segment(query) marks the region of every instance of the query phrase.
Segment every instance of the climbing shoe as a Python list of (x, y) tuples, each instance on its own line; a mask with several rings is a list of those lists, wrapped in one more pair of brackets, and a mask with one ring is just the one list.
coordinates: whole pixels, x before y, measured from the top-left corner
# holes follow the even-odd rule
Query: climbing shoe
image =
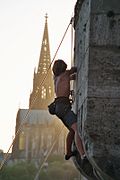
[(73, 151), (73, 153), (72, 151), (70, 155), (65, 154), (67, 155), (65, 155), (65, 160), (69, 160), (72, 156), (76, 156), (77, 155), (77, 151)]

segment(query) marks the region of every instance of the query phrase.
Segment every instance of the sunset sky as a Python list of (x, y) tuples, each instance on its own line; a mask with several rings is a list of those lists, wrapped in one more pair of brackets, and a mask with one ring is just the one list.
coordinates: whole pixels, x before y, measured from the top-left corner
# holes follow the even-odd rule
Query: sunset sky
[[(48, 25), (49, 37), (51, 56), (51, 61), (57, 49), (70, 20), (74, 13), (74, 7), (77, 0), (62, 0), (58, 1), (54, 0), (17, 0), (0, 0), (0, 149), (3, 149), (5, 153), (11, 144), (15, 131), (15, 125), (17, 112), (19, 108), (24, 109), (28, 109), (30, 91), (32, 91), (33, 84), (33, 76), (34, 68), (38, 66), (39, 57), (45, 22), (45, 14), (48, 13)], [(71, 61), (71, 27), (66, 36), (64, 41), (61, 46), (56, 58), (64, 59), (69, 66)]]

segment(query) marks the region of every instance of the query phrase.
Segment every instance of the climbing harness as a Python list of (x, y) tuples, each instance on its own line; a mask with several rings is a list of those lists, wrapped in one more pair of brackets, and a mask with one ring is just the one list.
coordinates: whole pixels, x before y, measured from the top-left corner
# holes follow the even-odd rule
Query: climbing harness
[[(35, 98), (34, 96), (32, 103), (31, 101), (31, 106), (29, 108), (22, 121), (22, 122), (19, 127), (11, 144), (5, 156), (0, 165), (0, 170), (2, 169), (9, 156), (9, 152), (15, 142), (17, 137), (22, 129), (23, 126), (25, 121), (27, 118), (30, 112), (32, 107), (36, 100), (38, 96), (39, 90), (40, 88), (35, 92), (37, 92)], [(57, 54), (62, 43), (69, 28), (69, 27), (73, 22), (73, 18), (71, 18), (70, 22), (67, 27), (64, 34), (58, 47), (52, 60), (47, 70), (47, 74), (46, 75), (42, 80), (39, 86), (40, 87), (41, 87), (46, 79), (48, 75), (49, 69), (50, 71), (51, 66), (54, 61)], [(52, 149), (54, 147), (53, 145)]]

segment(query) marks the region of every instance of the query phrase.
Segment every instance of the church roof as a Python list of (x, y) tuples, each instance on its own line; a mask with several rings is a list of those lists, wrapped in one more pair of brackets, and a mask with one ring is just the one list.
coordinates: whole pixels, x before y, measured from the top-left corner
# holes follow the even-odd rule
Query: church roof
[(48, 110), (30, 110), (30, 111), (27, 109), (20, 109), (19, 112), (19, 120), (21, 123), (25, 122), (23, 123), (34, 124), (40, 124), (51, 123), (54, 117), (54, 116), (49, 114)]

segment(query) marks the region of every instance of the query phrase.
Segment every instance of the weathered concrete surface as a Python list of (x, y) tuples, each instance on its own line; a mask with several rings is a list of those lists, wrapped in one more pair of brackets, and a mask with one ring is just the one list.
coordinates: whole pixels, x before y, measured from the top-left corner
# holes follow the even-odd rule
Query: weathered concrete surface
[(74, 25), (75, 29), (75, 64), (78, 68), (78, 75), (76, 83), (76, 108), (78, 116), (78, 125), (79, 131), (83, 138), (84, 144), (88, 158), (97, 171), (99, 178), (105, 180), (120, 180), (120, 0), (86, 0), (82, 1), (78, 0), (75, 9), (75, 21)]
[[(94, 174), (94, 170), (90, 162), (88, 160), (88, 163), (87, 163), (83, 165), (82, 166), (81, 158), (78, 152), (77, 155), (72, 157), (74, 163), (77, 169), (80, 171), (81, 175), (83, 175), (86, 179), (87, 180), (97, 180), (96, 176)], [(74, 142), (72, 148), (73, 151), (77, 151), (77, 149)]]

